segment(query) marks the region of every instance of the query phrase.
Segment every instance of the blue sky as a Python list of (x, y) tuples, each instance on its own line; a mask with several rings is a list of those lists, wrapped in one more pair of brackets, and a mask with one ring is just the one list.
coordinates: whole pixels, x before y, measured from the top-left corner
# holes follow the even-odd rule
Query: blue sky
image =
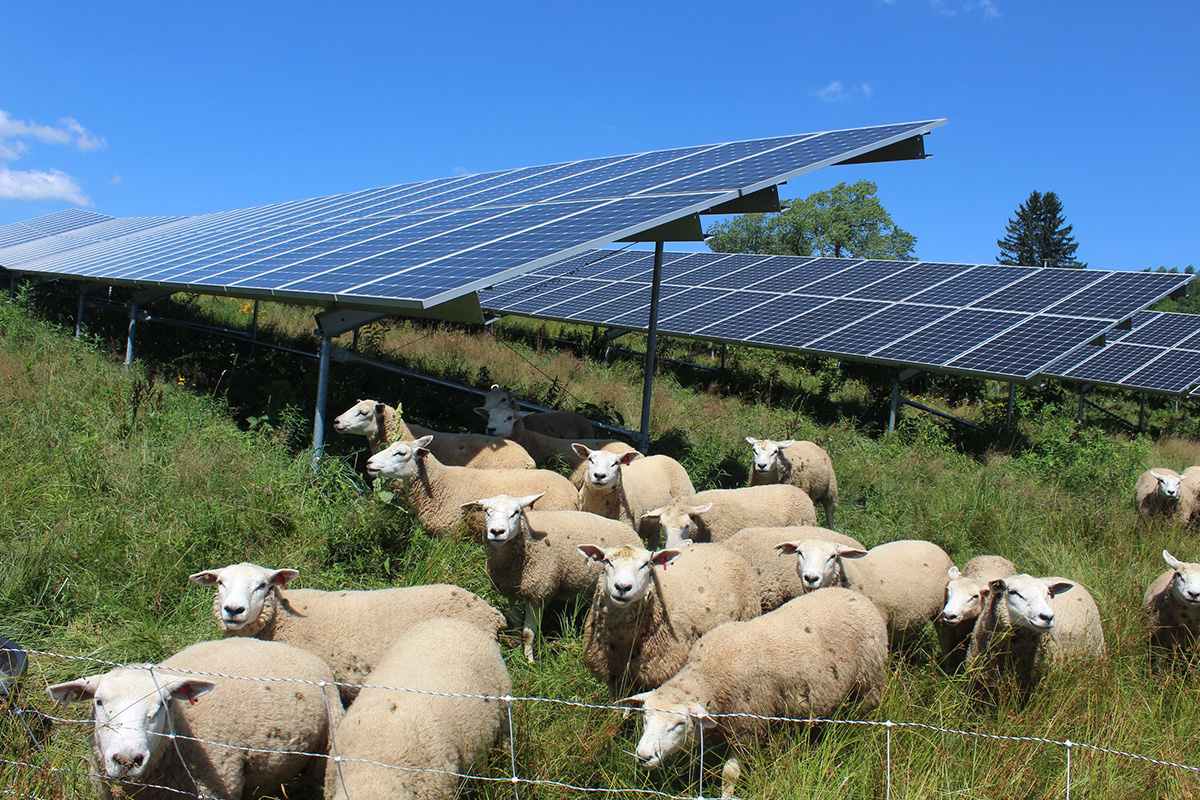
[(1058, 192), (1080, 246), (1077, 257), (1100, 269), (1200, 265), (1198, 124), (1200, 120), (1199, 6), (1193, 2), (1143, 3), (989, 0), (868, 0), (666, 4), (598, 3), (81, 3), (0, 1), (0, 225), (81, 204), (114, 216), (190, 215), (451, 175), (669, 147), (943, 117), (950, 122), (926, 138), (929, 160), (822, 169), (782, 188), (784, 196), (801, 196), (845, 180), (872, 179), (897, 224), (917, 235), (917, 255), (926, 260), (991, 262), (1009, 217), (1033, 189)]

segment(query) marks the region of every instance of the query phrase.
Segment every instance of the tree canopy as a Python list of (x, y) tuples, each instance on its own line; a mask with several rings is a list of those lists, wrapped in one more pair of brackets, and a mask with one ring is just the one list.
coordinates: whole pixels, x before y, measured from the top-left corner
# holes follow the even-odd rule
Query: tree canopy
[(1061, 201), (1054, 192), (1041, 193), (1035, 190), (1024, 203), (1019, 206), (1015, 217), (1009, 219), (1005, 237), (996, 241), (1001, 251), (996, 259), (999, 264), (1083, 268), (1088, 264), (1075, 261), (1074, 255), (1078, 245), (1072, 234), (1073, 226), (1066, 225)]
[(871, 258), (904, 260), (914, 258), (916, 237), (896, 225), (877, 197), (877, 185), (870, 181), (862, 180), (851, 184), (841, 183), (828, 190), (815, 192), (805, 198), (788, 201), (780, 213), (743, 214), (710, 226), (706, 242), (712, 251), (814, 256)]

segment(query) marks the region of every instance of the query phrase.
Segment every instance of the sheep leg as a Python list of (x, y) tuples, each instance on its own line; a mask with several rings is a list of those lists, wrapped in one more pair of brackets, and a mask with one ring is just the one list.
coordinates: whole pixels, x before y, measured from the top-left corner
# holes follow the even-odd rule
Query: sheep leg
[(833, 499), (827, 493), (822, 502), (825, 514), (826, 527), (831, 530), (835, 530), (834, 514), (835, 506)]
[(534, 663), (533, 647), (535, 639), (540, 629), (543, 607), (532, 602), (527, 602), (523, 631), (524, 653), (529, 663)]
[(740, 779), (741, 773), (740, 763), (736, 757), (731, 757), (725, 763), (722, 772), (721, 798), (724, 800), (735, 797), (736, 782)]

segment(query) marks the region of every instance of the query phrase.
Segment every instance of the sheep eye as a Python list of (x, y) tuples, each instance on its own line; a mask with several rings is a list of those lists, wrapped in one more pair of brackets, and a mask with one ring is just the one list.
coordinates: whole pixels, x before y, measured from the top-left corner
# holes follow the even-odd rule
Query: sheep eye
[(1010, 596), (1015, 597), (1019, 599), (1023, 599), (1023, 596), (1018, 592), (1010, 589), (1009, 594)]
[(94, 702), (96, 706), (103, 706), (103, 701), (99, 698), (95, 698)]

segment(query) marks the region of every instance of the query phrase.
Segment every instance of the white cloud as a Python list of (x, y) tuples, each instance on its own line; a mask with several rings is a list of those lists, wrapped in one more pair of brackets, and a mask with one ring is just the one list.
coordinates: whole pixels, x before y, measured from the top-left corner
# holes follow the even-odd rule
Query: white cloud
[(122, 176), (118, 173), (119, 174), (114, 174), (110, 181), (111, 184), (120, 184), (123, 180)]
[(58, 170), (42, 171), (38, 170), (18, 171), (10, 170), (6, 165), (0, 164), (0, 200), (59, 200), (82, 206), (93, 206), (92, 201), (85, 195), (77, 181), (72, 177)]
[(835, 80), (823, 88), (817, 91), (817, 96), (822, 100), (826, 102), (836, 102), (844, 98), (845, 94), (843, 84), (841, 80)]
[(20, 157), (29, 152), (28, 141), (33, 140), (48, 144), (73, 146), (80, 150), (87, 151), (104, 148), (107, 144), (106, 140), (91, 133), (72, 117), (64, 117), (57, 126), (40, 124), (14, 119), (4, 110), (0, 108), (0, 158), (12, 160)]
[(932, 11), (936, 14), (943, 16), (955, 16), (961, 13), (971, 13), (977, 11), (981, 12), (984, 18), (989, 19), (999, 18), (1001, 15), (998, 8), (993, 0), (929, 0)]
[(824, 87), (814, 92), (815, 96), (826, 103), (834, 103), (848, 100), (860, 96), (869, 98), (873, 93), (874, 89), (872, 85), (866, 82), (847, 86), (842, 80), (838, 79), (832, 81)]

